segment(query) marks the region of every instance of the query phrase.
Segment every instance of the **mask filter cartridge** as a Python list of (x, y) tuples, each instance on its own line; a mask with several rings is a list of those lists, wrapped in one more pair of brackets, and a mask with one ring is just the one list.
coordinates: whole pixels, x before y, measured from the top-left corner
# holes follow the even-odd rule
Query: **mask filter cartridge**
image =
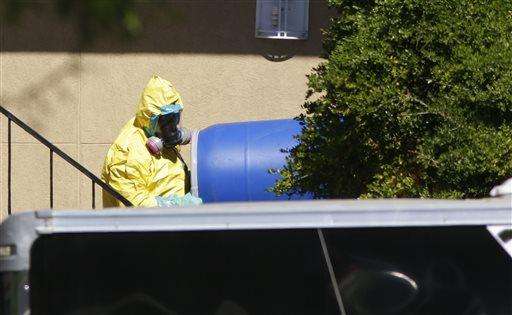
[(160, 138), (153, 136), (147, 139), (146, 146), (150, 152), (154, 155), (156, 155), (160, 154), (163, 148), (163, 142)]

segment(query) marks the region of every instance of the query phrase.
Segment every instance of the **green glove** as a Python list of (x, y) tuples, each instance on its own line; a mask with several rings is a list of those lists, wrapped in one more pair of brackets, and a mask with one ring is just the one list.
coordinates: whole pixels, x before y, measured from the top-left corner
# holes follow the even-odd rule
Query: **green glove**
[(199, 205), (203, 203), (201, 199), (193, 196), (189, 193), (187, 193), (187, 194), (182, 197), (181, 197), (174, 195), (168, 197), (164, 197), (158, 196), (156, 198), (157, 203), (159, 207), (169, 207), (182, 206)]

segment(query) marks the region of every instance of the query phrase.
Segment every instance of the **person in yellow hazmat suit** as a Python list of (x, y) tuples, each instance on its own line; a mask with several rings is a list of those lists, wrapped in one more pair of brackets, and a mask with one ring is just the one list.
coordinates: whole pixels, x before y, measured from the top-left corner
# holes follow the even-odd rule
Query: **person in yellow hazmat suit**
[[(185, 194), (185, 171), (184, 166), (176, 146), (190, 142), (190, 132), (179, 125), (183, 104), (181, 97), (172, 84), (168, 81), (158, 76), (154, 75), (144, 89), (141, 96), (135, 116), (125, 124), (117, 138), (108, 150), (102, 170), (101, 178), (135, 206), (140, 207), (148, 207), (190, 204), (200, 204), (200, 199)], [(103, 196), (104, 207), (124, 206), (120, 202), (104, 191)]]

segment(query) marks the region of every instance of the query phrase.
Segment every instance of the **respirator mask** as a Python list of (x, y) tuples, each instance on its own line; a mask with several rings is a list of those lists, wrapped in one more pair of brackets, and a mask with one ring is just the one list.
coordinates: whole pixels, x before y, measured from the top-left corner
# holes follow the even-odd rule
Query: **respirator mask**
[(180, 119), (180, 112), (176, 113), (171, 113), (159, 116), (158, 119), (155, 135), (148, 138), (146, 145), (148, 149), (152, 154), (157, 155), (161, 153), (164, 148), (172, 148), (178, 145), (188, 144), (191, 138), (191, 134), (189, 130), (178, 126)]

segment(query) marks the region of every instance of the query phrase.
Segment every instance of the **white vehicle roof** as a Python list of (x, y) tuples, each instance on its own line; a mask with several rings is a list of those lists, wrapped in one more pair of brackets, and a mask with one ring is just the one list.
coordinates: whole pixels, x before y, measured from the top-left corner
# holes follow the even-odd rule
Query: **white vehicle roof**
[(504, 226), (512, 229), (512, 196), (508, 195), (503, 197), (473, 200), (392, 199), (364, 200), (329, 200), (229, 203), (208, 204), (199, 206), (167, 209), (158, 208), (142, 209), (114, 209), (87, 211), (81, 210), (38, 211), (15, 214), (7, 219), (0, 227), (0, 247), (14, 247), (12, 255), (0, 256), (1, 270), (28, 270), (30, 246), (41, 235), (60, 233), (139, 232), (172, 231), (201, 231), (224, 230), (266, 229), (331, 228), (417, 227), (432, 226)]

